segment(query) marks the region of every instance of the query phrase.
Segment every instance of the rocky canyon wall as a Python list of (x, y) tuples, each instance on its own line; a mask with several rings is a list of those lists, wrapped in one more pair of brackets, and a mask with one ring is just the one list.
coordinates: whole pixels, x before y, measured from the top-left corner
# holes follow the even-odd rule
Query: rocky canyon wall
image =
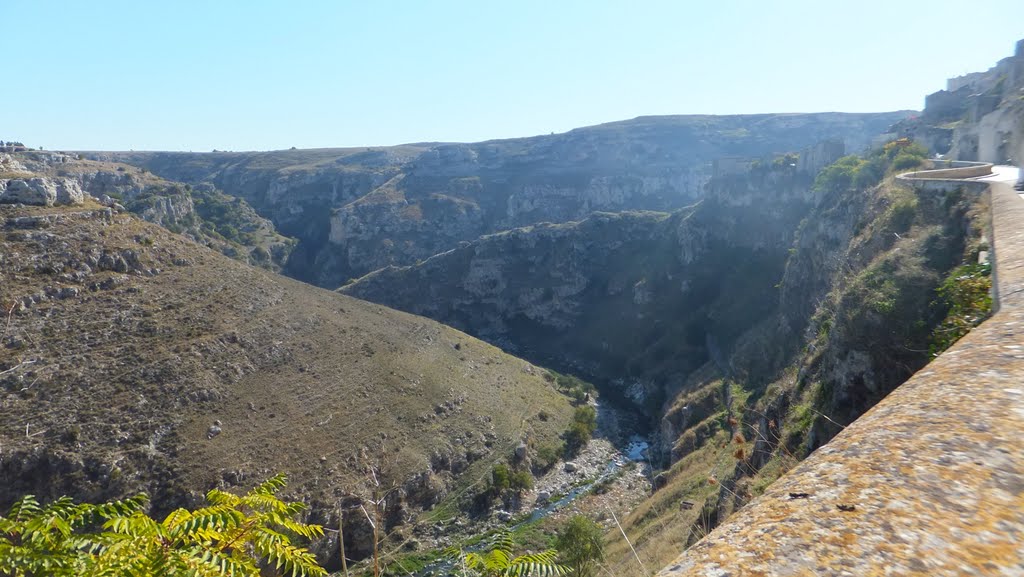
[(331, 288), (388, 265), (409, 265), (487, 234), (543, 222), (559, 223), (578, 220), (595, 211), (676, 210), (702, 199), (713, 161), (722, 157), (756, 159), (787, 151), (797, 151), (828, 139), (842, 141), (847, 151), (858, 151), (908, 112), (874, 114), (843, 114), (839, 113), (647, 117), (573, 130), (564, 134), (466, 144), (416, 144), (382, 148), (295, 150), (260, 153), (84, 153), (91, 158), (117, 160), (141, 166), (167, 178), (194, 183), (209, 182), (228, 193), (245, 199), (284, 234), (300, 240), (285, 271), (292, 276)]

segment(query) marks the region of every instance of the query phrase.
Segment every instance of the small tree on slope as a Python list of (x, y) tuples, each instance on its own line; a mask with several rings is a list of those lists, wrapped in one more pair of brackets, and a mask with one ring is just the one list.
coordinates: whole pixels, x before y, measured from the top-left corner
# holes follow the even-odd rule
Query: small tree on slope
[(557, 537), (556, 546), (559, 552), (559, 559), (571, 568), (573, 577), (591, 577), (598, 566), (604, 559), (604, 552), (603, 533), (600, 527), (588, 518), (582, 515), (575, 515), (568, 522)]

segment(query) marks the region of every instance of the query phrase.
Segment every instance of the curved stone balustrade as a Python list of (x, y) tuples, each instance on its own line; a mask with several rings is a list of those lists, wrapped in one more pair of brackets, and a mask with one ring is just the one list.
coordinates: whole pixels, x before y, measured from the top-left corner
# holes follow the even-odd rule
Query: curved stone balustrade
[(897, 179), (919, 190), (925, 190), (933, 192), (947, 192), (957, 188), (966, 187), (977, 192), (987, 191), (988, 183), (975, 181), (969, 179), (984, 177), (992, 174), (992, 163), (964, 161), (932, 161), (936, 168), (927, 170), (904, 173), (899, 175)]
[(993, 163), (966, 161), (951, 161), (933, 160), (932, 163), (934, 168), (921, 171), (903, 173), (897, 177), (902, 180), (962, 179), (982, 177), (992, 174)]

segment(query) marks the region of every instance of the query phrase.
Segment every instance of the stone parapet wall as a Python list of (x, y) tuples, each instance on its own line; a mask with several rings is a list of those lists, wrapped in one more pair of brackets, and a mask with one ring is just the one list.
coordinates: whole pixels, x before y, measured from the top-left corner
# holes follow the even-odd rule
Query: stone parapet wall
[(1007, 310), (1024, 309), (1024, 201), (1005, 183), (1000, 185), (996, 185), (992, 195), (992, 249), (995, 262), (993, 288), (997, 303), (997, 310), (1001, 313)]
[(898, 176), (899, 180), (905, 181), (909, 180), (962, 179), (981, 177), (991, 175), (993, 166), (991, 163), (964, 161), (933, 161), (936, 166), (934, 170), (929, 170), (905, 173)]
[(899, 181), (912, 187), (916, 190), (937, 193), (951, 192), (957, 189), (966, 189), (979, 193), (986, 191), (989, 186), (986, 182), (970, 180), (965, 180), (991, 175), (993, 165), (989, 163), (966, 161), (933, 161), (937, 168), (929, 170), (905, 173), (896, 177)]
[(943, 193), (952, 192), (958, 189), (962, 189), (974, 192), (980, 194), (988, 190), (988, 184), (982, 181), (964, 181), (937, 179), (922, 179), (918, 180), (909, 180), (904, 182), (918, 191), (934, 193)]

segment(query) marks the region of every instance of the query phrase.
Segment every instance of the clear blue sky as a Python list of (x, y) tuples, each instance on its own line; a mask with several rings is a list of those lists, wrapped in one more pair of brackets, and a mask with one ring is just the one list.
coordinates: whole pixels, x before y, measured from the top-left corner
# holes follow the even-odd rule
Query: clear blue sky
[(1024, 7), (1019, 0), (934, 1), (730, 0), (546, 0), (396, 1), (378, 0), (202, 1), (1, 0), (4, 86), (0, 93), (0, 137), (50, 149), (250, 150), (391, 144), (421, 141), (470, 141), (564, 131), (579, 126), (655, 114), (894, 110), (922, 108), (925, 94), (943, 88), (946, 77), (985, 69), (1012, 52), (1016, 40), (1024, 36)]

